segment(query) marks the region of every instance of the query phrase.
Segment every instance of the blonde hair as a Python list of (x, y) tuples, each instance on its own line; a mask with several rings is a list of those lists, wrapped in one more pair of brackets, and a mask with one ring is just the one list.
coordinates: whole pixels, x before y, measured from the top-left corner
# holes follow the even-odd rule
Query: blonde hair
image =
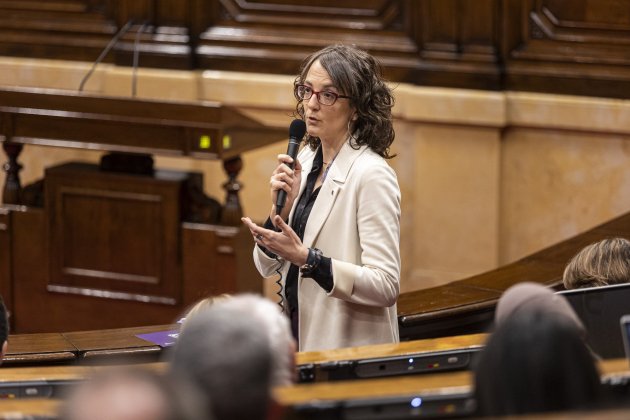
[(181, 322), (181, 327), (180, 329), (182, 332), (189, 320), (196, 316), (200, 312), (218, 302), (221, 302), (228, 299), (232, 297), (232, 295), (225, 293), (215, 296), (210, 296), (202, 299), (193, 304), (186, 311), (180, 322)]
[(603, 240), (589, 245), (584, 248), (573, 257), (566, 267), (563, 274), (563, 281), (565, 289), (574, 289), (590, 287), (595, 287), (630, 282), (630, 241), (624, 238), (613, 238)]

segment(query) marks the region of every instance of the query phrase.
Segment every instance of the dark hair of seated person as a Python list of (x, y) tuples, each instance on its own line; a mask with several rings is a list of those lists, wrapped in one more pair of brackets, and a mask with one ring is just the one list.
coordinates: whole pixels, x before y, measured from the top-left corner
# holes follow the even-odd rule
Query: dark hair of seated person
[(6, 349), (6, 345), (8, 341), (9, 329), (9, 318), (7, 309), (1, 296), (0, 297), (0, 364), (3, 356)]
[(554, 317), (540, 308), (528, 311), (520, 311), (502, 322), (490, 337), (485, 348), (480, 355), (475, 368), (475, 391), (480, 415), (501, 416), (553, 411), (576, 410), (596, 408), (602, 393), (600, 378), (595, 361), (574, 323), (563, 317)]

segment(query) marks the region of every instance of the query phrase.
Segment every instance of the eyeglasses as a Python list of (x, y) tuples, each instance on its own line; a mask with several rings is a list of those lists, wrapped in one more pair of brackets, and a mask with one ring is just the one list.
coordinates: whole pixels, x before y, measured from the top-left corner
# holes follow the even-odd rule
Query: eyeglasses
[(309, 100), (315, 94), (319, 103), (323, 105), (330, 106), (334, 104), (339, 98), (345, 98), (349, 99), (351, 96), (340, 95), (331, 91), (317, 91), (313, 90), (310, 86), (304, 85), (297, 85), (295, 88), (295, 93), (297, 97), (301, 100)]

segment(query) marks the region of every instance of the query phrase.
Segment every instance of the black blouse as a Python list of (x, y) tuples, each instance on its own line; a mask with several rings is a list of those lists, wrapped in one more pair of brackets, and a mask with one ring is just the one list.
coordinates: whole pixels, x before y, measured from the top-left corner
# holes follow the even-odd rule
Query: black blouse
[[(294, 211), (291, 226), (302, 241), (310, 213), (319, 193), (321, 187), (314, 188), (318, 177), (323, 165), (323, 156), (321, 146), (315, 154), (312, 168), (307, 178), (306, 187), (297, 201), (297, 206)], [(285, 294), (288, 305), (288, 314), (292, 320), (296, 320), (298, 309), (298, 286), (297, 281), (299, 277), (299, 267), (293, 264), (291, 264), (286, 277), (285, 286)], [(332, 263), (331, 258), (323, 256), (319, 265), (314, 271), (311, 278), (320, 285), (326, 292), (330, 292), (334, 285), (332, 273)], [(274, 227), (269, 217), (265, 224), (265, 228), (274, 230)], [(263, 247), (260, 248), (270, 257), (275, 258), (275, 255)]]

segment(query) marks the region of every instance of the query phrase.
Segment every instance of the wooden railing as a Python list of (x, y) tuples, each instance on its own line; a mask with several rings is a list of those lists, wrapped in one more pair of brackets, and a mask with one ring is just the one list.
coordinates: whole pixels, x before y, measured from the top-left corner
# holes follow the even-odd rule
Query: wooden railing
[(499, 298), (506, 289), (517, 283), (527, 281), (540, 283), (553, 288), (561, 288), (562, 273), (569, 260), (586, 245), (611, 237), (630, 237), (630, 212), (592, 229), (535, 253), (518, 261), (485, 273), (437, 287), (401, 294), (398, 303), (399, 325), (402, 339), (415, 339), (484, 332), (490, 327), (493, 317), (494, 309)]

